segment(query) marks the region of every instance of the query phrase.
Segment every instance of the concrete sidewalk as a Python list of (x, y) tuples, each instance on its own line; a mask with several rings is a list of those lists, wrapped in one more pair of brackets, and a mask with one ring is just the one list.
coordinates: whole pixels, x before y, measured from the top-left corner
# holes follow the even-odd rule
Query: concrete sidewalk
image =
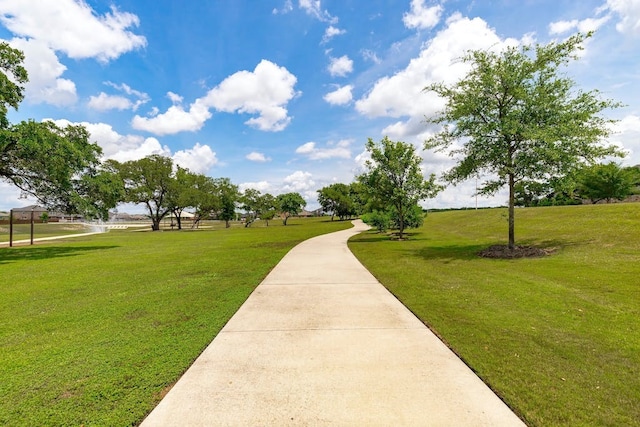
[(524, 425), (491, 390), (358, 262), (346, 245), (348, 238), (368, 228), (357, 220), (354, 228), (307, 240), (290, 251), (264, 280), (190, 368), (146, 419), (141, 426), (513, 426)]

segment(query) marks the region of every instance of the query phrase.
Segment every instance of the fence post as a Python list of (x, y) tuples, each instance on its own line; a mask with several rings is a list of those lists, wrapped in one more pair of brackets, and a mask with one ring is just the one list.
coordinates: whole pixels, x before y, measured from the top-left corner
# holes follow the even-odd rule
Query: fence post
[(31, 221), (30, 240), (30, 244), (33, 245), (34, 239), (34, 210), (32, 207), (31, 214)]
[(12, 247), (13, 245), (13, 211), (11, 208), (10, 213), (10, 220), (9, 218), (10, 224), (10, 231), (9, 242), (9, 246)]

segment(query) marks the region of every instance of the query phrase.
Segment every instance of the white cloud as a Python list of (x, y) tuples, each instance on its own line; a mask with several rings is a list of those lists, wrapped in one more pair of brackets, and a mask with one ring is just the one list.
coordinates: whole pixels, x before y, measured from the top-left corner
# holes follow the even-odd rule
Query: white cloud
[(325, 33), (322, 40), (322, 43), (326, 43), (331, 40), (334, 36), (345, 34), (347, 30), (341, 29), (340, 29), (331, 25), (325, 30)]
[(610, 10), (619, 15), (620, 19), (616, 26), (617, 30), (622, 33), (636, 36), (640, 35), (640, 3), (636, 0), (607, 0), (606, 4)]
[(150, 97), (145, 93), (133, 89), (129, 86), (125, 84), (117, 84), (108, 81), (103, 83), (135, 99), (133, 100), (128, 97), (121, 95), (110, 95), (102, 91), (98, 96), (91, 96), (88, 103), (88, 106), (93, 109), (100, 111), (105, 111), (114, 109), (121, 110), (129, 110), (136, 111), (138, 107), (148, 102)]
[(562, 34), (576, 30), (583, 33), (595, 31), (611, 19), (609, 15), (597, 19), (593, 18), (589, 18), (582, 20), (560, 21), (554, 22), (549, 25), (549, 33), (552, 35)]
[(260, 181), (258, 182), (248, 182), (240, 183), (238, 186), (240, 191), (243, 192), (247, 189), (251, 188), (259, 191), (262, 193), (266, 193), (272, 190), (272, 186), (269, 182), (265, 181)]
[(60, 63), (54, 51), (42, 41), (31, 39), (15, 38), (9, 42), (11, 46), (24, 52), (25, 56), (24, 64), (29, 76), (29, 81), (25, 86), (25, 100), (34, 103), (47, 103), (58, 106), (65, 106), (73, 104), (77, 101), (76, 87), (74, 82), (61, 77), (67, 67)]
[(60, 120), (52, 120), (57, 126), (64, 127), (70, 124), (77, 125), (82, 125), (87, 129), (90, 134), (90, 140), (96, 143), (103, 149), (103, 159), (113, 159), (121, 162), (140, 159), (149, 155), (156, 154), (170, 156), (170, 151), (168, 147), (162, 146), (158, 140), (152, 137), (147, 138), (137, 135), (122, 135), (115, 131), (111, 125), (103, 123), (91, 123), (85, 122), (75, 123), (62, 119)]
[(632, 114), (624, 117), (612, 126), (614, 133), (610, 136), (609, 141), (621, 147), (627, 152), (627, 157), (623, 159), (623, 163), (629, 166), (638, 165), (640, 164), (640, 116)]
[(280, 131), (287, 127), (291, 119), (285, 107), (288, 102), (296, 96), (294, 87), (298, 79), (286, 69), (266, 60), (262, 60), (256, 67), (253, 72), (245, 71), (240, 71), (228, 77), (208, 93), (204, 99), (205, 104), (221, 111), (231, 113), (235, 112), (253, 114), (259, 115), (244, 123), (264, 131)]
[(321, 0), (299, 0), (299, 7), (305, 11), (308, 14), (323, 22), (334, 23), (338, 22), (337, 18), (331, 16), (327, 10), (322, 10), (321, 4)]
[(312, 178), (312, 174), (308, 172), (297, 171), (284, 178), (283, 182), (282, 191), (283, 193), (290, 192), (296, 192), (315, 191), (315, 182)]
[(375, 63), (376, 64), (380, 64), (382, 60), (380, 60), (375, 52), (367, 49), (365, 49), (361, 51), (362, 56), (365, 60), (369, 60)]
[(331, 57), (329, 65), (328, 70), (332, 77), (339, 76), (345, 76), (353, 71), (353, 61), (346, 55), (342, 56), (338, 58)]
[(120, 110), (125, 110), (133, 108), (133, 103), (127, 98), (122, 96), (116, 95), (109, 95), (103, 92), (102, 92), (97, 96), (91, 96), (88, 103), (88, 107), (100, 111), (106, 111), (115, 109)]
[(72, 59), (95, 58), (103, 62), (118, 58), (121, 54), (147, 46), (145, 37), (133, 33), (128, 29), (140, 25), (137, 15), (119, 11), (114, 5), (109, 13), (98, 15), (85, 1), (77, 0), (40, 1), (34, 0), (2, 0), (0, 4), (0, 21), (14, 34), (44, 43), (53, 50), (63, 52)]
[(271, 161), (271, 158), (265, 156), (265, 154), (253, 151), (247, 155), (246, 154), (246, 159), (247, 159), (254, 162), (258, 162), (262, 163)]
[(183, 100), (183, 97), (173, 92), (169, 91), (168, 93), (167, 91), (167, 96), (171, 101), (174, 104), (181, 104)]
[(342, 140), (337, 143), (329, 143), (327, 148), (317, 148), (315, 142), (308, 142), (300, 146), (296, 149), (296, 153), (306, 156), (311, 160), (322, 160), (334, 158), (342, 158), (349, 159), (351, 156), (350, 144), (354, 141), (350, 140)]
[(271, 13), (275, 15), (280, 14), (286, 14), (292, 11), (293, 7), (292, 0), (285, 0), (283, 7), (280, 9), (274, 8)]
[(212, 116), (209, 110), (202, 100), (198, 98), (191, 106), (187, 112), (182, 106), (176, 105), (171, 106), (165, 113), (159, 114), (149, 118), (136, 115), (132, 120), (131, 124), (134, 129), (146, 131), (158, 135), (162, 135), (173, 134), (184, 131), (196, 131), (202, 128), (205, 122)]
[(394, 75), (381, 78), (375, 84), (370, 92), (356, 102), (356, 111), (370, 117), (409, 117), (419, 121), (439, 111), (444, 105), (444, 101), (434, 94), (422, 92), (424, 88), (432, 82), (454, 83), (468, 73), (469, 66), (457, 60), (468, 50), (487, 48), (498, 49), (505, 44), (518, 43), (513, 40), (502, 41), (488, 25), (480, 18), (468, 19), (456, 14), (447, 21), (448, 26), (437, 34), (430, 42), (425, 45), (417, 58), (412, 59), (407, 67)]
[(188, 169), (192, 172), (205, 174), (215, 165), (219, 162), (216, 157), (216, 153), (207, 145), (202, 145), (198, 142), (194, 147), (190, 149), (177, 151), (172, 157), (174, 161), (174, 163)]
[(262, 60), (253, 71), (240, 71), (228, 77), (204, 96), (195, 100), (186, 111), (180, 104), (182, 97), (169, 91), (168, 96), (174, 103), (165, 113), (154, 114), (150, 117), (135, 116), (132, 121), (132, 125), (135, 129), (147, 131), (159, 135), (173, 134), (184, 131), (198, 131), (212, 115), (209, 110), (213, 108), (221, 112), (257, 114), (258, 116), (247, 120), (245, 124), (266, 131), (280, 131), (287, 127), (291, 120), (285, 107), (287, 103), (297, 95), (294, 89), (297, 79), (286, 69), (266, 60)]
[(440, 20), (444, 8), (440, 5), (428, 7), (424, 5), (425, 0), (411, 0), (411, 12), (408, 12), (403, 15), (403, 22), (407, 28), (428, 29), (433, 28)]
[(351, 102), (353, 97), (352, 93), (353, 85), (347, 85), (339, 88), (334, 91), (326, 94), (323, 99), (330, 104), (335, 105), (345, 105)]

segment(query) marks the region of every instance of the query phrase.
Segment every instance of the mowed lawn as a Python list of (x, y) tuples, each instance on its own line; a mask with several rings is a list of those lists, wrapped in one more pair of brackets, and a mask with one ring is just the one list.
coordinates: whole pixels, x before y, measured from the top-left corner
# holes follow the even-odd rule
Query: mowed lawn
[(516, 209), (516, 242), (554, 249), (553, 255), (535, 259), (500, 260), (479, 258), (475, 253), (491, 245), (507, 243), (507, 210), (500, 209), (441, 212), (429, 214), (422, 228), (412, 233), (408, 241), (391, 241), (385, 236), (371, 231), (352, 238), (349, 247), (380, 281), (433, 330), (528, 424), (534, 426), (636, 426), (640, 425), (640, 204), (600, 205)]
[(350, 227), (351, 223), (316, 219), (291, 219), (285, 228), (280, 221), (271, 221), (268, 228), (260, 221), (250, 228), (236, 227), (229, 229), (171, 232), (112, 231), (108, 233), (37, 245), (0, 249), (0, 412), (0, 426), (124, 426), (138, 424), (214, 337), (254, 289), (291, 247), (309, 237)]

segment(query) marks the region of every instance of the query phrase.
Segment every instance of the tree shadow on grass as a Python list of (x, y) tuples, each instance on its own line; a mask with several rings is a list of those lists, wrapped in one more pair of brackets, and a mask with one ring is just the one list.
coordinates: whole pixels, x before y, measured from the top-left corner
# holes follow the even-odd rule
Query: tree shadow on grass
[(436, 259), (447, 263), (456, 260), (473, 260), (480, 259), (478, 253), (482, 250), (487, 248), (487, 245), (483, 244), (479, 244), (475, 245), (462, 245), (432, 246), (407, 250), (406, 253), (411, 256), (418, 257), (428, 260), (432, 260)]
[(0, 248), (0, 265), (18, 261), (31, 260), (38, 260), (65, 257), (81, 255), (86, 252), (101, 250), (107, 250), (119, 247), (115, 245), (109, 246), (87, 246), (77, 247), (55, 246), (24, 247), (12, 248)]

